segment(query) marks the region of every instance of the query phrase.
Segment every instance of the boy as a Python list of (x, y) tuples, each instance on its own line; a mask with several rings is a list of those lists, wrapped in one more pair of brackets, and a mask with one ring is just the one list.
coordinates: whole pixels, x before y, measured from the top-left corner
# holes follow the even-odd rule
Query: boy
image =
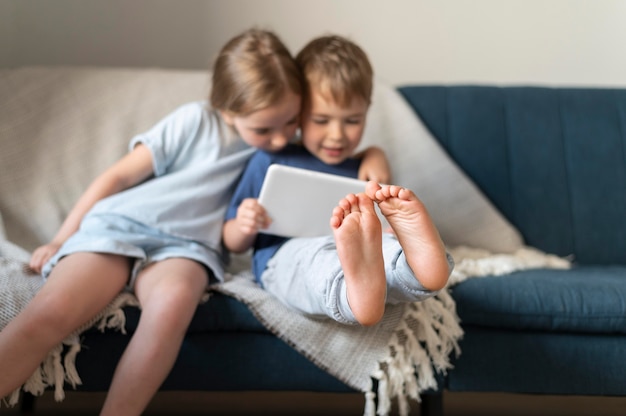
[[(272, 162), (356, 178), (360, 162), (352, 156), (362, 137), (373, 88), (373, 72), (367, 56), (357, 45), (339, 36), (326, 36), (310, 41), (296, 58), (304, 74), (307, 86), (304, 96), (302, 118), (302, 143), (291, 145), (277, 153), (257, 152), (249, 162), (227, 211), (223, 237), (226, 247), (233, 252), (242, 252), (254, 246), (253, 267), (257, 281), (267, 290), (287, 304), (310, 316), (327, 316), (346, 324), (374, 325), (382, 318), (386, 303), (410, 302), (422, 300), (433, 295), (445, 286), (452, 268), (452, 262), (422, 202), (408, 189), (368, 182), (365, 193), (345, 196), (333, 211), (330, 220), (333, 235), (319, 238), (286, 238), (258, 233), (271, 222), (257, 198), (267, 169)], [(395, 235), (382, 233), (382, 227), (374, 210), (375, 202), (390, 223)]]

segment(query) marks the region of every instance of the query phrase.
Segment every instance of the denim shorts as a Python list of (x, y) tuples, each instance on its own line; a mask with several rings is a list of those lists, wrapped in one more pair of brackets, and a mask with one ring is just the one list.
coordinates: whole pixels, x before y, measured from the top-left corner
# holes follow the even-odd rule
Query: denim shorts
[(123, 216), (99, 214), (86, 216), (81, 223), (80, 229), (67, 240), (58, 251), (44, 266), (42, 272), (43, 277), (47, 278), (54, 266), (64, 257), (73, 253), (84, 252), (115, 254), (135, 259), (126, 289), (132, 290), (138, 273), (149, 264), (169, 258), (187, 258), (198, 262), (206, 267), (209, 278), (209, 284), (217, 281), (216, 275), (221, 277), (223, 268), (219, 253), (200, 243), (168, 234)]

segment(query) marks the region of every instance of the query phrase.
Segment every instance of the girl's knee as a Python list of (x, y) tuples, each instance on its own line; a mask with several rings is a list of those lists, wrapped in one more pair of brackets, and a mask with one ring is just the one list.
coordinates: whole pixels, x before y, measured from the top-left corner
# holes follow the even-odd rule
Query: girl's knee
[(164, 327), (169, 327), (173, 330), (178, 327), (186, 327), (189, 323), (195, 312), (205, 290), (204, 286), (192, 285), (181, 282), (177, 282), (173, 284), (162, 285), (153, 292), (148, 300), (142, 306), (142, 313), (146, 319)]

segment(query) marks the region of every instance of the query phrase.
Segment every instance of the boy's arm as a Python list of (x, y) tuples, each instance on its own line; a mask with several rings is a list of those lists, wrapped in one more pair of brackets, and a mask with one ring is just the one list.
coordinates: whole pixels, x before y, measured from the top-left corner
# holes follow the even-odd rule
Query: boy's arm
[(264, 208), (258, 202), (256, 198), (248, 198), (243, 200), (237, 209), (237, 213), (236, 217), (228, 220), (224, 223), (223, 230), (223, 241), (226, 248), (231, 251), (237, 253), (242, 253), (252, 247), (260, 229), (267, 228), (271, 222)]
[(139, 144), (133, 150), (96, 178), (81, 196), (68, 215), (51, 242), (36, 249), (31, 257), (30, 268), (39, 273), (43, 266), (58, 250), (61, 246), (72, 234), (78, 230), (81, 221), (86, 214), (99, 200), (131, 187), (145, 180), (153, 174), (152, 154), (145, 145)]
[(372, 146), (355, 155), (355, 158), (362, 159), (358, 174), (358, 178), (365, 181), (372, 180), (380, 183), (387, 184), (391, 182), (391, 174), (388, 161), (384, 152), (380, 147)]
[(253, 246), (259, 230), (270, 225), (270, 220), (263, 206), (258, 203), (258, 196), (268, 168), (272, 162), (270, 155), (265, 152), (257, 151), (248, 162), (243, 172), (231, 199), (225, 215), (225, 220), (222, 230), (222, 238), (225, 248), (235, 253), (244, 252)]

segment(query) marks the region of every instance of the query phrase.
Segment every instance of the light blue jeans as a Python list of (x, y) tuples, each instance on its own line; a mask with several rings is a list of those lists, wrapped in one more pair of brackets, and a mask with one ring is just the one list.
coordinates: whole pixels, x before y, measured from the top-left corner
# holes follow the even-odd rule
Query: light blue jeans
[[(341, 323), (350, 324), (357, 323), (348, 303), (346, 286), (344, 276), (337, 252), (333, 236), (310, 238), (292, 238), (283, 245), (270, 260), (261, 277), (263, 287), (287, 305), (313, 317), (329, 317)], [(386, 304), (421, 301), (438, 293), (426, 289), (421, 285), (407, 263), (401, 246), (395, 236), (386, 232), (383, 236), (383, 253), (387, 285)], [(453, 266), (452, 258), (448, 255), (450, 272)]]

